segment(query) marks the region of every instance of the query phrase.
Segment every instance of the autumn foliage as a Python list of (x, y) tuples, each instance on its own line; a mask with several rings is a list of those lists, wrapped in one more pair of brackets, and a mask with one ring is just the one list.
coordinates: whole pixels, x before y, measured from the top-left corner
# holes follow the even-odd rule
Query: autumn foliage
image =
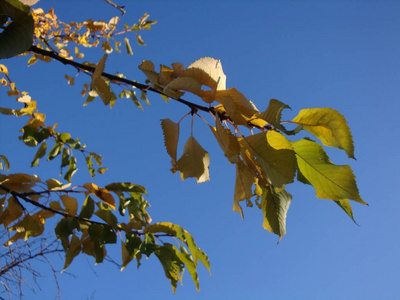
[[(139, 109), (148, 99), (148, 92), (158, 93), (167, 101), (177, 101), (188, 107), (188, 113), (179, 120), (163, 119), (161, 123), (166, 151), (171, 160), (171, 172), (180, 174), (180, 179), (194, 178), (198, 184), (209, 180), (210, 155), (199, 143), (192, 132), (189, 137), (180, 137), (181, 120), (186, 117), (199, 118), (206, 123), (206, 129), (220, 147), (228, 161), (236, 166), (236, 181), (231, 185), (234, 191), (233, 210), (244, 216), (242, 205), (258, 207), (263, 217), (263, 227), (281, 238), (286, 234), (286, 217), (293, 196), (287, 192), (286, 186), (297, 181), (313, 186), (318, 198), (332, 200), (353, 219), (350, 200), (366, 204), (360, 197), (354, 174), (349, 165), (335, 165), (324, 150), (324, 146), (342, 149), (349, 158), (354, 158), (353, 139), (345, 118), (333, 108), (308, 108), (301, 110), (293, 120), (282, 120), (282, 111), (291, 107), (273, 98), (263, 109), (257, 108), (246, 96), (234, 87), (227, 88), (221, 61), (208, 57), (201, 58), (186, 67), (180, 63), (155, 67), (151, 61), (143, 61), (138, 67), (149, 80), (144, 84), (128, 79), (120, 74), (111, 75), (112, 67), (107, 65), (108, 55), (124, 51), (129, 55), (134, 54), (128, 36), (133, 35), (139, 45), (146, 45), (138, 32), (149, 29), (157, 22), (148, 20), (149, 15), (142, 16), (137, 24), (120, 26), (120, 17), (115, 17), (107, 22), (91, 20), (67, 23), (60, 21), (53, 10), (46, 13), (40, 9), (33, 9), (17, 0), (3, 0), (0, 6), (2, 31), (0, 35), (0, 58), (11, 58), (18, 55), (27, 55), (28, 66), (41, 61), (48, 63), (57, 61), (74, 66), (79, 72), (90, 74), (90, 79), (83, 84), (81, 95), (86, 98), (84, 106), (98, 98), (106, 105), (112, 107), (119, 98), (130, 98)], [(121, 248), (121, 270), (135, 259), (139, 267), (143, 257), (156, 256), (161, 263), (174, 291), (182, 278), (183, 270), (187, 269), (198, 290), (197, 266), (199, 261), (210, 271), (209, 258), (196, 244), (192, 236), (181, 226), (167, 222), (153, 222), (147, 211), (146, 188), (129, 182), (114, 182), (102, 187), (90, 182), (72, 185), (78, 159), (83, 158), (92, 177), (106, 173), (107, 169), (102, 166), (102, 155), (87, 150), (80, 140), (65, 132), (57, 132), (57, 124), (46, 124), (46, 116), (39, 111), (40, 101), (35, 101), (12, 80), (12, 70), (8, 70), (6, 61), (0, 67), (0, 82), (8, 95), (18, 100), (14, 106), (3, 101), (0, 111), (4, 118), (27, 118), (20, 139), (26, 145), (37, 149), (30, 167), (38, 167), (41, 160), (59, 160), (63, 175), (63, 183), (57, 179), (42, 180), (30, 171), (24, 174), (10, 174), (10, 165), (5, 153), (1, 153), (0, 165), (3, 172), (0, 176), (0, 223), (13, 234), (5, 243), (10, 246), (19, 240), (27, 241), (42, 235), (45, 230), (53, 231), (65, 251), (65, 270), (79, 254), (91, 255), (96, 263), (104, 262), (109, 244), (119, 243)], [(105, 54), (98, 62), (84, 62), (85, 52), (100, 48)], [(182, 99), (187, 92), (196, 95), (204, 102), (203, 106)], [(55, 228), (44, 228), (49, 218), (57, 220)], [(69, 85), (75, 84), (76, 76), (65, 75)], [(297, 133), (308, 131), (309, 137), (297, 138)], [(180, 138), (185, 140), (183, 149), (177, 149)]]

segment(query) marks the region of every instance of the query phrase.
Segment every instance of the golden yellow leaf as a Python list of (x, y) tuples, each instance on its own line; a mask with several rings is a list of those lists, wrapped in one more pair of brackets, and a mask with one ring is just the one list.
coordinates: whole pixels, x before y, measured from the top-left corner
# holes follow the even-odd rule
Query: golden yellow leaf
[(8, 75), (8, 70), (6, 66), (2, 64), (0, 64), (0, 73), (2, 73), (6, 75)]
[(164, 138), (164, 142), (167, 152), (170, 156), (172, 160), (172, 166), (175, 166), (177, 158), (177, 149), (179, 137), (179, 124), (172, 121), (173, 120), (167, 119), (162, 119), (161, 122)]
[(260, 113), (259, 112), (253, 103), (249, 100), (240, 92), (234, 87), (226, 90), (217, 90), (215, 96), (215, 100), (223, 105), (228, 115), (236, 125), (242, 125), (247, 126), (248, 119)]
[(101, 188), (96, 185), (93, 183), (86, 183), (82, 186), (85, 188), (90, 192), (106, 203), (114, 210), (116, 209), (115, 201), (113, 197), (107, 189)]
[(21, 173), (14, 173), (16, 174), (11, 174), (7, 176), (2, 180), (1, 184), (8, 188), (11, 191), (22, 192), (26, 192), (31, 191), (30, 188), (36, 185), (37, 182), (40, 182), (40, 178), (38, 176)]
[(143, 60), (141, 65), (138, 67), (146, 76), (152, 84), (154, 86), (158, 85), (159, 84), (158, 80), (159, 78), (159, 74), (155, 71), (154, 64), (150, 61)]
[(191, 135), (185, 144), (184, 148), (184, 152), (180, 158), (177, 162), (176, 166), (171, 169), (172, 172), (181, 171), (181, 179), (184, 180), (190, 177), (196, 178), (197, 183), (205, 182), (209, 180), (209, 167), (210, 161), (208, 152), (203, 149), (193, 136)]
[(180, 74), (180, 76), (185, 77), (193, 77), (203, 85), (207, 86), (211, 88), (211, 90), (200, 90), (197, 92), (195, 94), (201, 97), (205, 102), (210, 103), (214, 101), (215, 92), (218, 90), (222, 90), (226, 89), (226, 75), (224, 74), (220, 60), (208, 57), (201, 58), (190, 65), (189, 65), (187, 69)]
[(112, 98), (112, 94), (110, 88), (102, 76), (103, 71), (104, 71), (106, 60), (108, 56), (106, 53), (100, 60), (96, 66), (91, 78), (92, 80), (90, 84), (90, 86), (91, 90), (97, 93), (101, 98), (105, 105), (109, 104)]
[(262, 132), (245, 138), (251, 149), (257, 158), (257, 162), (261, 167), (265, 175), (271, 180), (271, 184), (277, 187), (281, 187), (285, 184), (293, 182), (296, 170), (296, 158), (291, 143), (281, 134), (275, 131), (269, 131), (267, 132)]
[(182, 90), (191, 92), (195, 94), (199, 92), (202, 85), (196, 78), (182, 76), (172, 81), (164, 87), (164, 92), (166, 93), (170, 90)]
[(6, 227), (11, 223), (13, 222), (22, 216), (23, 212), (22, 208), (20, 204), (14, 197), (11, 197), (7, 199), (8, 203), (7, 207), (0, 216), (0, 223), (1, 223)]
[(60, 198), (61, 199), (64, 206), (67, 210), (68, 214), (73, 215), (73, 216), (77, 214), (78, 207), (78, 203), (76, 198), (68, 196), (69, 195), (61, 195)]
[(228, 159), (230, 163), (238, 163), (240, 159), (239, 157), (240, 153), (240, 146), (238, 141), (236, 138), (229, 129), (224, 128), (222, 124), (219, 119), (220, 118), (216, 118), (216, 127), (211, 127), (210, 125), (210, 128), (214, 134), (220, 146), (224, 153), (224, 154)]
[(316, 136), (324, 145), (334, 147), (345, 150), (349, 158), (354, 158), (354, 146), (352, 136), (346, 120), (340, 113), (333, 109), (329, 108), (311, 108), (301, 110), (297, 116), (291, 121), (297, 124), (302, 125), (304, 129)]
[(241, 201), (246, 200), (250, 201), (251, 197), (253, 197), (252, 187), (256, 180), (254, 174), (249, 171), (247, 167), (240, 160), (236, 165), (236, 178), (234, 194), (234, 199), (233, 210), (240, 213), (243, 220), (244, 217), (242, 208), (239, 203)]

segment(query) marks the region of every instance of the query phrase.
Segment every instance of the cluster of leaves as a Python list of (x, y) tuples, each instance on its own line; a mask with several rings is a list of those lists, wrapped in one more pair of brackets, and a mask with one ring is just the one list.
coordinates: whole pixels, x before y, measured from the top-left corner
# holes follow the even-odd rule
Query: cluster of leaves
[[(144, 187), (127, 182), (109, 184), (103, 188), (91, 183), (86, 183), (81, 186), (72, 187), (68, 184), (64, 185), (56, 179), (50, 179), (44, 182), (34, 175), (19, 173), (7, 175), (0, 175), (0, 224), (9, 230), (16, 233), (4, 244), (8, 247), (20, 239), (26, 240), (43, 234), (47, 220), (56, 216), (62, 217), (55, 226), (55, 235), (60, 239), (65, 252), (64, 270), (70, 265), (74, 258), (81, 253), (94, 257), (96, 263), (102, 263), (107, 254), (106, 245), (121, 242), (121, 269), (123, 269), (135, 258), (139, 267), (143, 256), (149, 257), (153, 254), (159, 259), (167, 277), (170, 281), (174, 291), (183, 274), (184, 268), (187, 268), (198, 290), (199, 282), (197, 272), (197, 267), (199, 260), (209, 271), (210, 265), (207, 255), (198, 247), (189, 233), (178, 225), (166, 222), (162, 222), (151, 224), (151, 218), (147, 211), (149, 205), (144, 197), (147, 193)], [(163, 238), (175, 237), (176, 244), (166, 243)], [(119, 221), (114, 210), (117, 210), (120, 217), (125, 217), (125, 222)], [(79, 198), (84, 198), (83, 203), (79, 205)], [(32, 207), (26, 209), (26, 204)]]
[[(162, 64), (158, 72), (151, 61), (143, 61), (139, 68), (147, 76), (147, 85), (126, 79), (123, 74), (112, 75), (104, 72), (107, 56), (114, 51), (118, 53), (123, 41), (117, 39), (123, 36), (127, 54), (133, 53), (126, 33), (133, 33), (139, 45), (145, 45), (137, 31), (150, 28), (156, 21), (148, 21), (147, 13), (135, 24), (118, 31), (119, 16), (112, 18), (109, 22), (88, 20), (80, 23), (76, 22), (64, 23), (58, 20), (53, 10), (45, 13), (40, 9), (32, 10), (17, 0), (0, 1), (0, 20), (3, 30), (0, 35), (0, 59), (21, 54), (32, 54), (27, 65), (33, 65), (38, 59), (48, 62), (54, 59), (91, 75), (90, 84), (84, 84), (82, 95), (88, 94), (85, 105), (99, 96), (105, 105), (113, 106), (117, 98), (112, 85), (123, 86), (119, 98), (130, 98), (138, 107), (142, 108), (133, 88), (139, 88), (142, 93), (140, 99), (147, 101), (147, 92), (152, 91), (188, 106), (191, 111), (177, 122), (166, 118), (161, 121), (166, 150), (171, 159), (171, 172), (180, 172), (181, 179), (194, 178), (198, 184), (209, 180), (210, 155), (195, 138), (193, 132), (193, 117), (197, 116), (205, 121), (229, 162), (235, 165), (236, 177), (234, 189), (233, 209), (243, 216), (242, 201), (248, 206), (258, 206), (263, 213), (263, 227), (279, 236), (279, 241), (286, 233), (286, 217), (292, 198), (285, 187), (296, 180), (315, 187), (317, 197), (332, 200), (354, 220), (349, 199), (366, 205), (360, 196), (351, 166), (333, 164), (322, 146), (333, 147), (344, 150), (349, 158), (354, 158), (353, 139), (345, 118), (338, 112), (330, 108), (304, 108), (291, 121), (282, 121), (282, 111), (290, 106), (273, 98), (265, 109), (261, 111), (236, 88), (226, 88), (226, 78), (220, 61), (209, 57), (199, 59), (186, 68), (180, 63), (174, 63), (169, 67)], [(152, 224), (146, 209), (149, 205), (144, 198), (146, 192), (143, 187), (130, 183), (112, 183), (102, 188), (90, 182), (73, 188), (54, 179), (43, 182), (36, 176), (25, 174), (0, 175), (0, 221), (3, 226), (16, 233), (6, 243), (11, 244), (18, 240), (40, 236), (43, 232), (46, 219), (61, 216), (55, 228), (55, 234), (60, 239), (66, 253), (64, 270), (80, 252), (92, 256), (98, 264), (106, 257), (106, 245), (121, 241), (122, 269), (135, 258), (139, 267), (143, 255), (148, 256), (154, 253), (161, 263), (174, 289), (182, 278), (183, 269), (187, 268), (198, 290), (197, 264), (199, 260), (209, 269), (208, 258), (196, 245), (191, 235), (178, 225), (166, 222)], [(18, 91), (10, 78), (6, 66), (0, 64), (1, 84), (9, 88), (8, 95), (17, 97), (17, 101), (25, 106), (20, 109), (0, 108), (1, 114), (31, 117), (22, 130), (21, 140), (27, 145), (39, 147), (30, 165), (37, 166), (46, 153), (48, 161), (61, 156), (61, 168), (68, 168), (63, 178), (69, 182), (77, 167), (73, 150), (82, 152), (91, 175), (104, 172), (99, 154), (85, 151), (85, 146), (68, 134), (55, 131), (56, 125), (49, 127), (44, 124), (45, 116), (37, 111), (37, 103), (25, 92)], [(192, 130), (184, 145), (182, 154), (178, 156), (181, 120), (192, 114)], [(75, 61), (84, 57), (82, 49), (100, 46), (105, 53), (98, 63)], [(197, 95), (207, 106), (192, 103), (180, 98), (187, 92)], [(308, 138), (288, 139), (305, 130), (321, 143)], [(5, 156), (0, 155), (0, 165), (8, 171), (9, 163)], [(203, 111), (212, 118), (210, 123), (198, 113)], [(176, 244), (164, 242), (166, 237), (174, 237)], [(75, 77), (66, 75), (69, 84), (74, 84)], [(55, 144), (47, 152), (49, 139)], [(292, 124), (293, 130), (286, 129), (285, 124)], [(34, 208), (30, 210), (25, 208), (25, 203)], [(126, 222), (118, 221), (122, 217), (128, 218)], [(84, 200), (79, 206), (78, 195)]]
[[(0, 64), (0, 72), (4, 77), (0, 79), (1, 85), (10, 88), (6, 93), (10, 96), (16, 96), (17, 103), (25, 106), (19, 109), (15, 109), (0, 107), (0, 113), (6, 115), (20, 117), (30, 117), (21, 130), (22, 134), (19, 138), (23, 141), (25, 145), (32, 147), (37, 147), (38, 149), (31, 163), (31, 167), (37, 167), (41, 158), (47, 154), (47, 161), (52, 160), (59, 156), (61, 157), (60, 165), (61, 173), (66, 167), (67, 169), (64, 175), (64, 179), (70, 182), (73, 175), (77, 170), (77, 159), (74, 155), (74, 150), (82, 153), (85, 158), (86, 165), (92, 178), (97, 174), (103, 174), (107, 169), (102, 166), (102, 156), (94, 152), (89, 152), (85, 149), (87, 145), (81, 144), (80, 139), (73, 139), (69, 133), (61, 133), (56, 131), (57, 124), (50, 126), (46, 126), (45, 121), (46, 116), (38, 111), (37, 106), (37, 101), (32, 100), (28, 93), (24, 91), (20, 92), (16, 87), (15, 83), (11, 79), (7, 67), (4, 65)], [(96, 163), (99, 168), (94, 168), (93, 159)], [(53, 144), (52, 148), (48, 147), (48, 142)]]
[[(92, 183), (86, 183), (81, 186), (70, 187), (72, 176), (77, 170), (77, 160), (73, 153), (77, 150), (84, 155), (87, 167), (92, 177), (96, 174), (102, 174), (107, 169), (102, 167), (102, 157), (96, 153), (86, 151), (86, 146), (77, 139), (73, 139), (69, 133), (56, 132), (57, 123), (50, 127), (45, 125), (46, 116), (38, 111), (36, 101), (32, 100), (27, 91), (20, 92), (10, 77), (7, 67), (0, 64), (1, 85), (8, 88), (7, 96), (16, 97), (17, 103), (24, 106), (19, 109), (1, 107), (0, 113), (4, 115), (29, 118), (28, 122), (23, 126), (21, 139), (25, 145), (38, 148), (31, 164), (32, 167), (38, 166), (40, 160), (47, 155), (47, 161), (61, 156), (61, 169), (68, 168), (63, 177), (69, 184), (63, 184), (55, 178), (42, 182), (38, 176), (19, 173), (0, 176), (0, 223), (8, 230), (15, 233), (4, 244), (10, 247), (18, 241), (38, 237), (44, 233), (46, 221), (52, 218), (56, 219), (55, 235), (60, 240), (65, 252), (64, 270), (72, 263), (73, 259), (81, 253), (94, 257), (96, 263), (103, 262), (107, 254), (106, 245), (121, 242), (121, 271), (135, 258), (139, 267), (143, 256), (149, 257), (153, 254), (158, 258), (175, 292), (186, 267), (199, 291), (197, 268), (199, 260), (210, 271), (210, 264), (207, 256), (196, 244), (192, 236), (180, 226), (167, 222), (153, 223), (146, 209), (150, 206), (143, 196), (147, 193), (144, 187), (127, 182), (121, 183), (112, 183), (102, 188)], [(53, 10), (45, 14), (40, 8), (31, 11), (29, 7), (16, 0), (7, 0), (0, 3), (0, 15), (5, 17), (1, 19), (4, 29), (0, 35), (5, 42), (0, 50), (0, 58), (6, 58), (29, 53), (24, 51), (33, 48), (48, 51), (60, 58), (70, 61), (74, 60), (68, 47), (74, 43), (75, 59), (82, 59), (85, 55), (79, 51), (79, 45), (86, 48), (100, 46), (107, 54), (113, 51), (120, 52), (121, 42), (117, 40), (118, 35), (123, 37), (127, 54), (133, 54), (129, 39), (125, 34), (133, 32), (139, 45), (145, 45), (138, 31), (150, 28), (156, 21), (148, 20), (149, 15), (145, 14), (139, 19), (139, 23), (131, 26), (125, 25), (124, 30), (116, 31), (120, 17), (114, 17), (108, 22), (88, 20), (80, 23), (74, 22), (67, 24), (59, 21)], [(86, 67), (86, 71), (94, 69), (88, 102), (100, 94), (105, 104), (110, 104), (116, 95), (110, 90), (105, 96), (100, 93), (105, 86), (109, 87), (110, 82), (102, 79), (103, 66), (85, 62), (79, 65)], [(34, 52), (28, 61), (28, 66), (38, 61), (51, 62), (51, 57)], [(130, 97), (140, 107), (133, 90), (124, 88), (119, 97)], [(0, 154), (0, 168), (7, 172), (11, 167), (6, 156)], [(74, 84), (74, 77), (66, 75), (70, 85)], [(85, 84), (82, 96), (88, 92), (89, 85)], [(173, 239), (173, 243), (164, 242), (164, 239)], [(21, 21), (22, 16), (30, 22)], [(18, 43), (11, 43), (15, 37)], [(37, 44), (33, 47), (32, 40)], [(125, 222), (118, 219), (125, 218)]]
[[(181, 63), (174, 63), (171, 68), (161, 65), (160, 72), (156, 72), (153, 63), (145, 60), (139, 67), (145, 74), (153, 87), (172, 98), (179, 98), (187, 91), (199, 96), (206, 103), (219, 103), (207, 110), (214, 116), (215, 125), (209, 126), (229, 162), (236, 165), (236, 178), (233, 209), (243, 215), (240, 201), (246, 201), (248, 206), (253, 206), (252, 198), (263, 212), (264, 228), (282, 237), (286, 234), (286, 217), (292, 197), (285, 189), (286, 185), (294, 182), (297, 173), (297, 180), (315, 187), (317, 197), (334, 200), (352, 219), (353, 217), (349, 199), (366, 205), (360, 197), (355, 178), (350, 166), (333, 164), (321, 145), (307, 137), (296, 141), (290, 141), (286, 136), (295, 135), (304, 129), (320, 140), (323, 145), (343, 149), (350, 158), (354, 158), (354, 147), (351, 133), (344, 117), (338, 112), (330, 108), (311, 108), (301, 110), (293, 120), (282, 122), (281, 117), (283, 109), (291, 107), (273, 98), (265, 111), (260, 112), (253, 103), (234, 87), (226, 90), (226, 77), (222, 69), (221, 62), (213, 58), (205, 57), (194, 62), (185, 69)], [(176, 157), (179, 137), (179, 124), (169, 119), (164, 119), (161, 123), (164, 135), (166, 149), (172, 160), (172, 172), (180, 172), (182, 180), (192, 177), (199, 183), (209, 180), (209, 168), (210, 160), (208, 152), (202, 148), (192, 134), (186, 141), (181, 158)], [(291, 123), (298, 126), (293, 130), (287, 130), (282, 123)], [(243, 127), (250, 131), (249, 135), (243, 134)], [(260, 130), (255, 135), (253, 130)]]

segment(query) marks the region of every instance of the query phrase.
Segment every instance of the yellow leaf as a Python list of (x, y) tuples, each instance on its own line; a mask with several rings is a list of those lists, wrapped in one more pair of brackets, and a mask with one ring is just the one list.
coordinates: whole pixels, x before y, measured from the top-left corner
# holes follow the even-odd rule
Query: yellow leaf
[(8, 203), (7, 207), (0, 216), (0, 223), (1, 223), (6, 227), (11, 223), (13, 222), (22, 216), (23, 212), (22, 208), (18, 201), (13, 197), (9, 197), (11, 198), (8, 198)]
[(27, 103), (31, 102), (31, 97), (29, 95), (25, 95), (21, 97), (19, 97), (18, 96), (17, 101), (23, 103)]
[(190, 177), (196, 178), (197, 183), (205, 182), (209, 180), (209, 168), (210, 160), (208, 152), (203, 149), (193, 136), (190, 136), (185, 144), (184, 148), (184, 152), (180, 158), (177, 162), (176, 166), (171, 169), (172, 172), (181, 171), (181, 179), (184, 180)]
[(75, 78), (68, 75), (63, 76), (68, 80), (68, 84), (70, 85), (74, 85), (74, 82)]
[(63, 190), (67, 188), (72, 184), (70, 183), (68, 183), (64, 185), (59, 181), (55, 179), (48, 179), (50, 180), (46, 180), (46, 184), (48, 189), (51, 190)]
[(71, 197), (67, 195), (61, 195), (60, 198), (62, 201), (64, 206), (67, 210), (68, 214), (73, 215), (73, 216), (77, 214), (78, 206), (77, 199), (73, 197)]
[(317, 197), (338, 201), (349, 199), (356, 201), (363, 204), (367, 204), (360, 197), (356, 182), (355, 177), (349, 165), (335, 165), (332, 163), (321, 145), (313, 141), (307, 139), (303, 139), (292, 143), (296, 154), (299, 176), (299, 180), (305, 183), (309, 183), (315, 188)]
[(316, 136), (325, 145), (345, 150), (349, 158), (354, 158), (354, 148), (352, 136), (350, 130), (344, 117), (340, 113), (333, 109), (329, 108), (311, 108), (301, 110), (297, 116), (291, 121), (297, 124), (302, 125), (304, 129)]
[(11, 174), (7, 176), (2, 180), (1, 184), (8, 188), (11, 191), (22, 192), (26, 192), (31, 191), (30, 188), (36, 185), (37, 182), (40, 182), (40, 178), (38, 176), (21, 173), (14, 173), (16, 174)]
[(92, 80), (90, 84), (90, 86), (91, 90), (97, 93), (101, 98), (105, 105), (109, 104), (112, 98), (112, 93), (109, 86), (106, 82), (102, 76), (105, 67), (105, 63), (108, 55), (106, 53), (100, 60), (96, 66), (91, 78)]
[(173, 73), (171, 74), (171, 78), (178, 78), (180, 75), (184, 70), (184, 65), (181, 63), (172, 63)]
[(253, 103), (249, 100), (240, 92), (233, 87), (229, 89), (216, 91), (215, 100), (223, 105), (228, 115), (236, 125), (241, 125), (248, 126), (247, 122), (249, 118), (251, 118), (255, 115), (259, 114), (258, 110)]
[(271, 184), (277, 187), (281, 187), (286, 184), (293, 182), (296, 170), (296, 158), (291, 143), (281, 134), (275, 131), (268, 131), (267, 133), (263, 132), (245, 138), (257, 158), (258, 163), (267, 177), (271, 180)]
[(109, 205), (111, 208), (115, 210), (116, 209), (115, 202), (114, 198), (113, 197), (107, 189), (101, 188), (96, 185), (92, 183), (86, 183), (82, 186), (85, 188), (90, 192)]
[(201, 90), (195, 93), (202, 98), (205, 102), (210, 103), (214, 101), (215, 91), (220, 90), (226, 89), (226, 75), (224, 74), (220, 60), (208, 57), (205, 57), (200, 59), (189, 65), (187, 69), (180, 74), (180, 76), (185, 77), (193, 77), (203, 85), (205, 85), (211, 88), (211, 90)]
[(256, 181), (255, 177), (240, 160), (236, 165), (236, 178), (234, 194), (234, 199), (233, 210), (240, 213), (243, 220), (244, 217), (242, 208), (239, 203), (241, 201), (246, 200), (250, 201), (251, 197), (253, 197), (252, 186)]
[(210, 128), (214, 134), (220, 146), (224, 153), (224, 154), (228, 159), (230, 163), (238, 163), (240, 159), (239, 157), (240, 153), (240, 147), (239, 143), (236, 138), (229, 129), (224, 128), (222, 124), (219, 119), (220, 118), (216, 118), (216, 127), (211, 127), (210, 125)]
[(138, 68), (143, 72), (152, 84), (154, 86), (155, 86), (159, 84), (158, 80), (159, 78), (159, 74), (155, 71), (154, 64), (150, 61), (143, 60), (142, 63)]
[(177, 158), (177, 149), (179, 137), (179, 124), (172, 121), (173, 120), (167, 119), (163, 119), (162, 121), (161, 119), (161, 124), (163, 132), (164, 137), (164, 141), (167, 152), (170, 156), (172, 159), (172, 166), (175, 166)]
[(183, 90), (191, 92), (195, 94), (199, 92), (202, 85), (196, 78), (190, 77), (186, 77), (182, 76), (172, 81), (167, 85), (164, 88), (164, 92), (168, 92), (169, 90), (173, 90), (175, 91), (179, 90)]
[(2, 73), (6, 75), (10, 74), (8, 72), (8, 71), (7, 67), (5, 65), (1, 64), (0, 65), (0, 73)]

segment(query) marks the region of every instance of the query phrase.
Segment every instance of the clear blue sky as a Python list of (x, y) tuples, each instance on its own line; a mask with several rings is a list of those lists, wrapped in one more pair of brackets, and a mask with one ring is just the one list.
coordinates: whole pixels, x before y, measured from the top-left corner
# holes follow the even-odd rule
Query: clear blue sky
[[(198, 244), (210, 256), (212, 276), (200, 265), (199, 270), (201, 292), (197, 293), (189, 275), (184, 274), (184, 283), (174, 295), (158, 261), (152, 257), (137, 270), (133, 262), (123, 273), (111, 264), (95, 265), (91, 258), (82, 257), (75, 260), (68, 270), (75, 278), (65, 274), (58, 276), (64, 299), (200, 299), (398, 299), (400, 294), (399, 275), (400, 264), (399, 203), (399, 149), (400, 54), (400, 1), (141, 1), (115, 0), (128, 10), (124, 20), (131, 24), (146, 12), (160, 22), (149, 32), (144, 32), (143, 37), (148, 46), (142, 47), (133, 44), (134, 56), (112, 54), (105, 69), (108, 73), (123, 72), (128, 78), (143, 82), (145, 78), (137, 67), (143, 59), (166, 65), (178, 61), (187, 65), (201, 57), (210, 56), (221, 60), (227, 79), (227, 87), (236, 87), (263, 111), (272, 97), (286, 103), (293, 109), (285, 112), (284, 119), (292, 119), (301, 108), (329, 107), (339, 110), (347, 119), (354, 137), (357, 161), (347, 159), (345, 153), (334, 149), (327, 151), (336, 164), (350, 164), (356, 174), (361, 196), (369, 205), (352, 204), (358, 227), (332, 202), (316, 198), (312, 187), (297, 183), (287, 187), (293, 196), (287, 222), (287, 234), (277, 246), (278, 237), (263, 230), (261, 212), (256, 208), (246, 208), (244, 221), (232, 209), (234, 181), (234, 166), (228, 163), (206, 125), (199, 120), (195, 120), (194, 135), (211, 156), (210, 182), (196, 185), (194, 180), (181, 181), (179, 175), (170, 173), (170, 160), (163, 147), (160, 119), (169, 118), (176, 121), (187, 112), (187, 108), (172, 101), (167, 105), (158, 95), (149, 94), (152, 105), (142, 112), (126, 100), (120, 100), (111, 111), (98, 101), (83, 108), (84, 99), (80, 95), (81, 85), (89, 79), (81, 74), (76, 87), (67, 86), (64, 74), (75, 75), (75, 70), (55, 62), (49, 64), (39, 63), (26, 69), (23, 58), (6, 62), (19, 89), (30, 91), (32, 98), (39, 101), (39, 109), (47, 114), (47, 124), (58, 122), (60, 131), (69, 132), (88, 145), (88, 149), (102, 154), (109, 172), (93, 181), (99, 185), (114, 181), (131, 181), (147, 188), (151, 205), (150, 213), (155, 221), (170, 221), (181, 225), (193, 234)], [(12, 124), (9, 118), (2, 116), (1, 152), (9, 156), (14, 172), (37, 172), (44, 180), (58, 173), (57, 165), (43, 161), (39, 169), (25, 170), (34, 156), (34, 150), (23, 146), (8, 129), (18, 130), (24, 124)], [(35, 6), (49, 10), (52, 6), (61, 20), (109, 19), (120, 13), (101, 0), (79, 1), (42, 1)], [(56, 293), (53, 279), (51, 275), (39, 281), (43, 291), (30, 299), (53, 299)], [(82, 166), (73, 183), (78, 184), (90, 180)], [(189, 133), (190, 122), (185, 120), (180, 147)], [(97, 61), (102, 53), (93, 49), (94, 55), (87, 60)], [(120, 256), (119, 246), (109, 252)], [(11, 101), (2, 93), (1, 103)], [(61, 270), (63, 261), (55, 262)]]

